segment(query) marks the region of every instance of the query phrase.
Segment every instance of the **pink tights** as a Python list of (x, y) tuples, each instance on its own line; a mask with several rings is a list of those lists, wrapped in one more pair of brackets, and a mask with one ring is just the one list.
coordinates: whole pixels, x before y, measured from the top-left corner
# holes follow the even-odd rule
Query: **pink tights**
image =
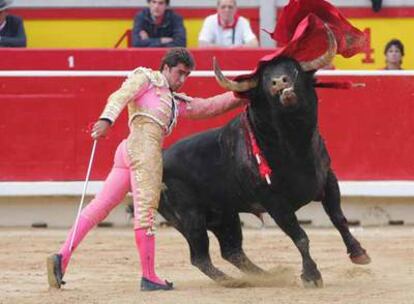
[[(59, 251), (62, 256), (62, 273), (65, 273), (72, 254), (89, 231), (96, 225), (105, 219), (113, 208), (119, 205), (127, 193), (131, 188), (131, 171), (129, 168), (126, 153), (126, 141), (124, 141), (118, 146), (114, 160), (114, 165), (105, 182), (103, 188), (87, 206), (82, 211), (80, 216), (76, 233), (73, 243), (73, 247), (70, 251), (70, 244), (74, 227), (70, 231), (65, 242)], [(147, 235), (147, 228), (135, 229), (135, 238), (137, 249), (139, 252), (141, 262), (142, 276), (153, 282), (160, 284), (165, 284), (165, 281), (160, 279), (155, 273), (154, 265), (155, 253), (155, 238), (153, 234)]]

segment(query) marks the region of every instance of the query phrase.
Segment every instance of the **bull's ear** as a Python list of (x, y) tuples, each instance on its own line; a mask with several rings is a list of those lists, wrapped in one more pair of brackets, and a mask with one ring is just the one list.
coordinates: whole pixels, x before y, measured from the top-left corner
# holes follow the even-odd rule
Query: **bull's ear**
[(316, 70), (310, 70), (312, 71), (307, 71), (305, 72), (306, 78), (307, 80), (313, 82), (311, 83), (316, 82), (316, 78), (315, 73), (318, 71)]
[(315, 72), (316, 74), (317, 70), (310, 70), (312, 71), (307, 71), (305, 72), (308, 77), (313, 78), (315, 77)]

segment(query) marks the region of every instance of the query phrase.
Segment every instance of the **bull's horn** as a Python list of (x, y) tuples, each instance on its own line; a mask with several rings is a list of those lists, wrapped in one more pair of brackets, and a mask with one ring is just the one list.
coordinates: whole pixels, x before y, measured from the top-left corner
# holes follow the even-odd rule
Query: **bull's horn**
[(220, 86), (234, 92), (244, 92), (249, 90), (257, 86), (257, 80), (252, 78), (252, 79), (245, 80), (238, 82), (229, 79), (224, 76), (219, 66), (215, 57), (213, 57), (213, 66), (216, 79)]
[(336, 54), (337, 49), (337, 45), (335, 37), (332, 31), (327, 24), (323, 25), (325, 26), (328, 38), (328, 48), (327, 52), (320, 56), (320, 57), (310, 61), (306, 62), (300, 62), (300, 64), (303, 70), (306, 71), (316, 70), (331, 63), (331, 62)]

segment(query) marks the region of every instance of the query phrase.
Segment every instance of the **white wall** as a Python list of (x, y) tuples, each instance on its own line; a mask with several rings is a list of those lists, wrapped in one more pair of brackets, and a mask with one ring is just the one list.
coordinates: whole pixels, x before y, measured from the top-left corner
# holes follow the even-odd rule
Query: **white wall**
[[(80, 199), (80, 196), (70, 196), (61, 195), (57, 196), (32, 196), (10, 197), (0, 197), (0, 227), (29, 227), (35, 223), (45, 223), (50, 227), (70, 227), (75, 220)], [(352, 197), (342, 196), (342, 208), (348, 220), (354, 222), (359, 221), (362, 226), (377, 226), (388, 225), (389, 221), (403, 221), (405, 225), (414, 225), (414, 206), (412, 197)], [(331, 227), (332, 225), (320, 202), (312, 202), (302, 208), (297, 212), (298, 219), (305, 221), (311, 221), (313, 226), (324, 227)], [(132, 226), (132, 221), (128, 219), (125, 208), (132, 200), (128, 195), (122, 203), (116, 207), (104, 221), (109, 222), (118, 227), (127, 226)], [(250, 214), (242, 214), (241, 217), (245, 227), (257, 228), (261, 227), (261, 222), (254, 216)], [(266, 227), (273, 227), (275, 224), (268, 214), (264, 214), (264, 222)], [(157, 223), (164, 222), (163, 218), (157, 215)], [(93, 196), (87, 196), (85, 202), (89, 203)]]
[[(141, 7), (147, 5), (147, 0), (61, 0), (57, 1), (43, 0), (14, 0), (14, 6), (19, 7)], [(217, 2), (216, 0), (170, 0), (171, 5), (174, 7), (215, 7)], [(260, 0), (237, 0), (239, 6), (244, 7), (257, 7)]]
[[(141, 7), (147, 5), (147, 0), (53, 0), (55, 1), (47, 0), (14, 0), (13, 6), (18, 7)], [(218, 0), (171, 0), (171, 5), (174, 7), (215, 7)], [(356, 7), (364, 7), (371, 6), (371, 0), (332, 0), (330, 2), (337, 6)], [(383, 7), (402, 6), (414, 6), (414, 0), (383, 0)], [(237, 0), (238, 6), (241, 7), (258, 7), (261, 0)], [(289, 2), (287, 0), (276, 0), (277, 6), (282, 6)]]

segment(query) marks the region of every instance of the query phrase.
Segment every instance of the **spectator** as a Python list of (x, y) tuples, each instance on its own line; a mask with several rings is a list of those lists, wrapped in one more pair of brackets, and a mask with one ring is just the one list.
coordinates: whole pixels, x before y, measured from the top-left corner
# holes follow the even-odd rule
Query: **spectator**
[(400, 70), (402, 69), (401, 64), (402, 66), (402, 58), (404, 55), (404, 46), (400, 40), (396, 39), (391, 39), (386, 45), (384, 51), (385, 58), (386, 63), (385, 70)]
[(0, 0), (0, 47), (26, 47), (26, 36), (24, 28), (22, 19), (19, 17), (11, 15), (8, 15), (7, 10), (10, 6), (12, 1), (10, 0)]
[(186, 32), (183, 23), (183, 18), (168, 8), (171, 0), (147, 0), (149, 7), (138, 13), (135, 18), (132, 36), (132, 45), (135, 47), (186, 47)]
[(206, 18), (199, 36), (199, 46), (204, 47), (213, 46), (238, 47), (242, 46), (247, 47), (258, 47), (258, 41), (250, 26), (249, 20), (237, 14), (237, 5), (236, 0), (218, 0), (217, 5), (217, 14), (211, 15)]

